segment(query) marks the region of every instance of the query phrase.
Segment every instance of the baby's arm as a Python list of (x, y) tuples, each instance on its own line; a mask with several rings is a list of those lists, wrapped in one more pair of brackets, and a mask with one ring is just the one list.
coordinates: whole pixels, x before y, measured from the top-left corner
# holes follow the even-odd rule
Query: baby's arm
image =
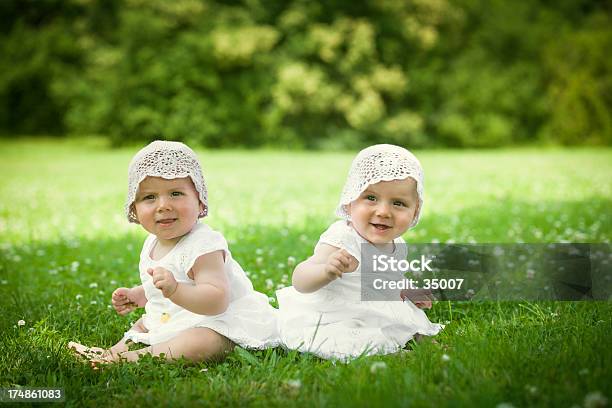
[(403, 301), (410, 301), (415, 304), (418, 308), (423, 309), (431, 309), (432, 305), (433, 295), (430, 290), (426, 289), (405, 289), (400, 292), (400, 296)]
[(191, 269), (195, 285), (176, 282), (172, 273), (161, 267), (149, 270), (155, 286), (163, 292), (164, 296), (176, 304), (194, 313), (206, 315), (214, 315), (222, 313), (226, 310), (229, 304), (229, 288), (224, 269), (223, 251), (219, 250), (199, 256)]
[(131, 312), (137, 307), (144, 307), (147, 302), (143, 286), (141, 285), (133, 288), (126, 288), (122, 287), (115, 290), (112, 295), (112, 304), (118, 314), (125, 315)]
[(297, 265), (292, 276), (292, 283), (295, 289), (302, 293), (312, 293), (322, 288), (337, 278), (341, 278), (343, 273), (352, 272), (357, 268), (358, 261), (345, 250), (326, 244), (320, 244), (315, 248), (315, 252), (311, 257)]

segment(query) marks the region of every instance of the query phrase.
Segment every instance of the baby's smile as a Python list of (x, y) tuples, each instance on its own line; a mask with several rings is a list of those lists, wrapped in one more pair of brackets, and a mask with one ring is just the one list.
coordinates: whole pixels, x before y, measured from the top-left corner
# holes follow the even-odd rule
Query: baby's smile
[(388, 225), (376, 223), (371, 223), (372, 226), (379, 230), (385, 231), (386, 230), (391, 228), (393, 227)]

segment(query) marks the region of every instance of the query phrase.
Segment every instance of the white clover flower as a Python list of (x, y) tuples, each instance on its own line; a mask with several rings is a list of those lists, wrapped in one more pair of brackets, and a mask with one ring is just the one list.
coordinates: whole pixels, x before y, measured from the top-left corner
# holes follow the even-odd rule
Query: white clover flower
[(265, 280), (266, 288), (268, 289), (272, 289), (274, 287), (274, 283), (271, 278), (270, 280), (269, 278)]
[(80, 298), (84, 297), (80, 294), (78, 294), (75, 296), (76, 300), (82, 299)]
[(294, 266), (296, 263), (296, 258), (292, 256), (289, 256), (287, 260), (287, 265), (290, 266)]
[(594, 391), (596, 392), (591, 392), (586, 395), (584, 401), (584, 408), (594, 408), (605, 407), (608, 402), (607, 398), (599, 391)]
[(199, 371), (200, 372), (207, 372), (208, 370), (208, 368), (204, 368)]
[(370, 367), (370, 371), (372, 374), (376, 374), (377, 371), (385, 370), (387, 367), (386, 363), (381, 361), (377, 361), (377, 362), (372, 363)]
[(116, 285), (117, 283), (117, 281), (115, 280), (111, 280), (110, 283), (112, 285)]
[(263, 257), (259, 256), (256, 259), (256, 263), (259, 267), (260, 266), (263, 264)]
[(278, 263), (277, 267), (280, 269), (284, 269), (285, 268), (285, 264), (283, 263)]
[(98, 286), (98, 284), (94, 282), (89, 284), (89, 288), (97, 288)]
[(504, 402), (497, 404), (496, 408), (515, 408), (513, 404), (505, 402)]
[(8, 283), (8, 281), (6, 280), (2, 280), (1, 279), (0, 284), (5, 285), (9, 284)]
[(450, 361), (451, 357), (447, 354), (443, 354), (441, 357), (441, 359), (443, 362), (447, 362)]
[(294, 389), (300, 389), (302, 385), (301, 381), (298, 379), (292, 380), (294, 379), (285, 381), (285, 384), (290, 387)]
[(263, 249), (259, 248), (257, 248), (255, 252), (256, 252), (257, 255), (262, 255), (263, 253)]
[(91, 302), (90, 300), (90, 304), (95, 305), (97, 304), (97, 301), (96, 300), (92, 300)]
[(18, 326), (23, 326), (27, 323), (23, 320), (19, 320), (17, 323)]
[(73, 261), (70, 266), (70, 268), (72, 272), (76, 272), (78, 270), (80, 263), (77, 261)]
[(273, 297), (269, 297), (268, 299), (269, 303), (273, 303), (275, 302), (275, 298)]

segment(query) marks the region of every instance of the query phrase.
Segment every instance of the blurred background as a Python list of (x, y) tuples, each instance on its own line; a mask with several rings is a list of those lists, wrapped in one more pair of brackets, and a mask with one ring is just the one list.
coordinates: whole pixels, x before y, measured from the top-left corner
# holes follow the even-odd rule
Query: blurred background
[(592, 0), (368, 0), (292, 1), (270, 0), (219, 1), (207, 0), (1, 0), (0, 5), (0, 134), (11, 139), (26, 136), (103, 136), (115, 146), (147, 142), (158, 138), (180, 140), (201, 147), (270, 147), (308, 149), (354, 149), (382, 140), (415, 148), (446, 147), (493, 147), (515, 145), (612, 145), (612, 2)]

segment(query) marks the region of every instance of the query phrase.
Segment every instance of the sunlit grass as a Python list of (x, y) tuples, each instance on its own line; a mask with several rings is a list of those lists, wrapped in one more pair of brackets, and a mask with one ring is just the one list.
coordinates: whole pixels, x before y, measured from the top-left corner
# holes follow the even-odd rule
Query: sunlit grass
[[(65, 387), (70, 405), (110, 404), (113, 399), (121, 405), (149, 405), (161, 401), (183, 405), (194, 402), (218, 405), (236, 404), (277, 405), (289, 400), (298, 405), (360, 405), (493, 406), (505, 402), (516, 405), (583, 405), (586, 394), (606, 391), (611, 380), (609, 350), (612, 308), (608, 302), (439, 303), (428, 314), (433, 321), (448, 323), (437, 344), (413, 344), (413, 350), (403, 355), (360, 359), (345, 366), (277, 349), (258, 353), (236, 352), (224, 363), (216, 365), (163, 364), (151, 358), (138, 365), (126, 364), (94, 372), (71, 357), (63, 348), (69, 339), (110, 346), (138, 316), (118, 317), (109, 307), (110, 294), (115, 287), (138, 284), (137, 261), (145, 232), (125, 219), (123, 205), (127, 182), (127, 166), (137, 147), (108, 151), (100, 141), (1, 141), (0, 222), (0, 303), (3, 317), (0, 321), (0, 387), (15, 385)], [(421, 223), (404, 236), (410, 242), (610, 242), (612, 235), (612, 149), (547, 150), (506, 149), (497, 151), (416, 151), (426, 171), (426, 199)], [(321, 232), (330, 224), (353, 153), (312, 153), (265, 151), (199, 151), (209, 191), (210, 217), (205, 221), (228, 237), (233, 255), (248, 272), (256, 288), (273, 299), (275, 290), (290, 283), (291, 265), (309, 256)]]

